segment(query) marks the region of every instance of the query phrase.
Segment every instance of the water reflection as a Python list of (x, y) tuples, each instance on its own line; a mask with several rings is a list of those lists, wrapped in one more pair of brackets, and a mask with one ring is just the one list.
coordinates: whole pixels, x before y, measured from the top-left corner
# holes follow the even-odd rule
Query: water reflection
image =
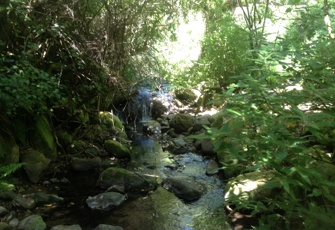
[(183, 177), (188, 178), (190, 177), (206, 186), (207, 192), (199, 200), (189, 203), (183, 202), (172, 193), (161, 187), (147, 195), (146, 197), (131, 201), (124, 205), (121, 209), (117, 211), (118, 215), (124, 216), (120, 223), (124, 223), (124, 229), (179, 230), (177, 229), (190, 230), (220, 230), (231, 229), (229, 225), (225, 222), (225, 216), (223, 206), (223, 185), (220, 179), (215, 176), (207, 176), (205, 172), (206, 166), (208, 161), (200, 156), (192, 153), (183, 154), (174, 156), (167, 152), (162, 151), (161, 147), (157, 141), (145, 136), (134, 136), (133, 149), (135, 159), (130, 166), (131, 167), (143, 173), (158, 175), (161, 177)]

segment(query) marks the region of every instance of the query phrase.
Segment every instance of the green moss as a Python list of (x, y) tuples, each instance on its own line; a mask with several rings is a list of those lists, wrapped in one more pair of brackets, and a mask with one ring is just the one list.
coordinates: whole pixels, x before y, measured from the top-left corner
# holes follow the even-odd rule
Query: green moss
[(113, 140), (106, 140), (104, 144), (104, 147), (107, 152), (115, 156), (116, 157), (122, 158), (126, 158), (130, 157), (130, 152), (128, 148), (126, 147), (121, 143), (117, 141)]
[(45, 154), (46, 157), (52, 160), (56, 160), (57, 158), (57, 149), (53, 134), (49, 123), (47, 119), (43, 116), (39, 116), (36, 120), (35, 125), (35, 129), (34, 129), (31, 141), (32, 144), (35, 149)]
[(115, 127), (120, 129), (123, 130), (124, 130), (124, 127), (120, 119), (116, 116), (108, 112), (104, 112), (102, 111), (98, 113), (98, 118), (100, 122), (106, 125), (106, 127), (111, 128)]
[(19, 161), (19, 147), (16, 142), (14, 138), (5, 133), (0, 131), (0, 159), (3, 165), (4, 164), (5, 165), (13, 163), (18, 163)]

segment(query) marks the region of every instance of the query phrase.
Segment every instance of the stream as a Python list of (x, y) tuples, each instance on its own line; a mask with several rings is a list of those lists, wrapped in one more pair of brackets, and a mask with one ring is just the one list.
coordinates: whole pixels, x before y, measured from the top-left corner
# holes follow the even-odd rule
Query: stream
[(199, 155), (192, 153), (174, 155), (162, 150), (160, 143), (153, 138), (139, 134), (134, 133), (132, 150), (133, 154), (133, 160), (127, 164), (126, 168), (134, 172), (151, 175), (158, 178), (175, 177), (191, 178), (205, 186), (207, 191), (200, 199), (192, 202), (185, 202), (161, 186), (145, 195), (130, 195), (125, 203), (111, 211), (94, 211), (88, 208), (85, 202), (88, 196), (96, 193), (96, 189), (95, 185), (98, 174), (91, 172), (70, 173), (66, 175), (70, 182), (68, 185), (62, 185), (58, 194), (64, 197), (66, 205), (56, 208), (46, 220), (47, 226), (54, 226), (58, 224), (78, 224), (85, 230), (93, 229), (100, 224), (106, 224), (116, 226), (121, 226), (125, 230), (222, 230), (231, 229), (230, 225), (225, 222), (225, 216), (223, 204), (223, 183), (216, 175), (212, 176), (207, 176), (205, 172), (208, 160)]
[[(150, 120), (150, 106), (145, 104), (150, 102), (150, 93), (138, 93), (140, 100), (135, 102), (140, 113), (139, 118), (142, 122), (139, 126), (128, 134), (132, 144), (131, 149), (131, 161), (119, 162), (117, 166), (122, 167), (132, 172), (152, 177), (162, 184), (151, 191), (141, 194), (128, 193), (126, 201), (119, 206), (109, 211), (92, 210), (87, 206), (86, 201), (88, 197), (104, 192), (96, 186), (100, 171), (94, 170), (77, 172), (72, 170), (61, 170), (49, 177), (59, 180), (48, 184), (33, 184), (29, 183), (21, 185), (22, 193), (28, 194), (39, 192), (50, 194), (56, 194), (64, 199), (62, 203), (46, 205), (36, 208), (34, 212), (41, 215), (49, 228), (59, 225), (78, 225), (84, 230), (90, 230), (101, 224), (119, 226), (126, 230), (227, 230), (232, 228), (226, 221), (226, 216), (223, 205), (224, 193), (223, 194), (224, 184), (218, 175), (207, 175), (206, 170), (209, 159), (200, 155), (190, 152), (182, 154), (174, 154), (163, 150), (159, 137), (142, 134), (141, 126)], [(205, 192), (199, 198), (191, 202), (180, 199), (162, 183), (167, 178), (174, 178), (189, 179), (203, 186)], [(60, 183), (64, 177), (68, 182)]]

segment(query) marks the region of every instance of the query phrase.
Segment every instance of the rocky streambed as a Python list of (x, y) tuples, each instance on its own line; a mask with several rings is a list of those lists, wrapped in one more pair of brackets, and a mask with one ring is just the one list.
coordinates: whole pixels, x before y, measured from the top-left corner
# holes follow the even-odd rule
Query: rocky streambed
[[(64, 150), (63, 154), (50, 158), (43, 148), (28, 149), (22, 153), (22, 161), (27, 163), (17, 176), (18, 180), (13, 182), (15, 189), (0, 194), (0, 229), (40, 230), (79, 229), (150, 230), (176, 230), (180, 229), (209, 230), (232, 229), (226, 222), (223, 204), (224, 196), (222, 181), (218, 174), (218, 168), (210, 139), (189, 139), (187, 135), (204, 133), (204, 127), (215, 120), (210, 116), (194, 116), (186, 112), (164, 115), (169, 109), (162, 101), (156, 100), (152, 106), (142, 106), (147, 100), (141, 102), (141, 111), (150, 107), (152, 111), (144, 111), (141, 117), (155, 113), (155, 120), (146, 119), (135, 128), (126, 133), (125, 128), (118, 117), (106, 111), (99, 113), (77, 132), (78, 138), (74, 139), (65, 130), (57, 134), (57, 140)], [(41, 135), (46, 133), (46, 128)]]
[[(217, 175), (213, 175), (208, 167), (210, 160), (191, 152), (175, 155), (163, 150), (158, 140), (149, 136), (136, 134), (132, 146), (132, 161), (125, 163), (120, 162), (112, 167), (106, 167), (102, 170), (76, 171), (72, 170), (60, 172), (54, 177), (37, 184), (21, 184), (21, 195), (9, 192), (2, 196), (7, 199), (7, 203), (3, 201), (3, 210), (0, 214), (4, 224), (8, 219), (8, 224), (0, 229), (126, 229), (150, 229), (154, 230), (163, 229), (169, 230), (178, 229), (206, 229), (211, 230), (231, 229), (225, 222), (223, 202), (223, 184)], [(24, 223), (25, 218), (32, 218)]]

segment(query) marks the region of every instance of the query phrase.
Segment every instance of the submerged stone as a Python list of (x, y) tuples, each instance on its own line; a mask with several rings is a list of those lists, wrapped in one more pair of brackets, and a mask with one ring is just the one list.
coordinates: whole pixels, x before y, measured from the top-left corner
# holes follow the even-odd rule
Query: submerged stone
[(105, 192), (107, 193), (102, 193), (92, 197), (88, 197), (88, 198), (86, 201), (87, 204), (91, 209), (96, 210), (106, 211), (111, 210), (116, 207), (120, 205), (126, 200), (126, 196), (120, 193), (112, 192)]
[(206, 191), (205, 187), (201, 184), (195, 181), (189, 179), (179, 178), (168, 178), (164, 180), (164, 187), (175, 194), (178, 197), (184, 200), (189, 201), (194, 201), (200, 198)]
[(97, 168), (101, 166), (101, 159), (100, 157), (96, 157), (94, 158), (90, 158), (92, 159), (86, 158), (73, 158), (71, 165), (73, 170), (78, 171), (88, 171)]
[(218, 164), (215, 160), (211, 159), (208, 163), (206, 170), (206, 174), (209, 175), (213, 175), (219, 172), (219, 168)]
[(122, 192), (126, 191), (137, 192), (152, 190), (153, 187), (155, 187), (155, 184), (152, 184), (152, 181), (148, 181), (145, 176), (142, 176), (139, 174), (134, 173), (122, 168), (110, 167), (102, 172), (99, 177), (98, 180), (97, 185), (103, 189), (107, 189)]
[(35, 200), (36, 204), (37, 205), (53, 203), (60, 203), (64, 201), (64, 199), (63, 198), (58, 196), (54, 194), (48, 194), (41, 192), (37, 192), (39, 193), (32, 194), (27, 197), (32, 198)]

